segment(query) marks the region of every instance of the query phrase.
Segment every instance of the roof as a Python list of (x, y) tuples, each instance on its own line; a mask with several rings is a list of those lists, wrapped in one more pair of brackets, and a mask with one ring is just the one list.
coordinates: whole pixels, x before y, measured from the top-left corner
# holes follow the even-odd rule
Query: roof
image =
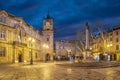
[(120, 29), (120, 25), (116, 25), (118, 26), (114, 26), (113, 29), (113, 30), (117, 30)]

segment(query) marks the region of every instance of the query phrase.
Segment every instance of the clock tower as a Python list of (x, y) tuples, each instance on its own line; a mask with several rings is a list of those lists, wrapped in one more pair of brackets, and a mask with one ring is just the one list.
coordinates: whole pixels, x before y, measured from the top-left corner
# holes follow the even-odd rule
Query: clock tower
[(49, 61), (53, 60), (54, 52), (54, 35), (53, 22), (53, 18), (50, 17), (50, 15), (47, 15), (45, 19), (43, 21), (43, 28), (42, 33), (44, 38), (43, 39), (43, 43), (44, 41), (43, 46), (43, 51), (44, 49), (43, 53), (44, 55), (44, 59), (45, 61)]
[(48, 16), (44, 19), (43, 24), (43, 30), (49, 31), (53, 30), (53, 19), (49, 16), (51, 15), (46, 15)]

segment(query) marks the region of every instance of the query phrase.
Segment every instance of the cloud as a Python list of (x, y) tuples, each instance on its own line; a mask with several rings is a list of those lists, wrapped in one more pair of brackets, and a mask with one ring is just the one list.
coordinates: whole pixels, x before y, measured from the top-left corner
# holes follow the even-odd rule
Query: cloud
[[(1, 11), (3, 9), (16, 16), (20, 16), (24, 18), (26, 22), (27, 22), (33, 26), (38, 29), (41, 29), (42, 27), (42, 21), (46, 16), (49, 10), (50, 15), (54, 18), (54, 26), (56, 30), (55, 38), (58, 39), (62, 38), (62, 37), (66, 38), (64, 37), (70, 38), (66, 36), (76, 35), (76, 31), (80, 28), (83, 28), (84, 22), (88, 21), (91, 24), (96, 24), (97, 20), (98, 21), (102, 24), (109, 24), (108, 26), (118, 25), (120, 20), (119, 18), (120, 16), (120, 10), (119, 12), (120, 5), (120, 1), (118, 0), (82, 0), (46, 0), (7, 0), (7, 3), (6, 0), (0, 0), (0, 7)], [(95, 25), (90, 25), (93, 26)]]

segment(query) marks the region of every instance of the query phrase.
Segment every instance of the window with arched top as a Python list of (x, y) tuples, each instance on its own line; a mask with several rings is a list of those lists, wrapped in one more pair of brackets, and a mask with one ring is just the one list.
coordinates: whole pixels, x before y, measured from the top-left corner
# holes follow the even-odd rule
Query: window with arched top
[(0, 39), (5, 39), (5, 34), (6, 36), (5, 32), (6, 31), (0, 31)]

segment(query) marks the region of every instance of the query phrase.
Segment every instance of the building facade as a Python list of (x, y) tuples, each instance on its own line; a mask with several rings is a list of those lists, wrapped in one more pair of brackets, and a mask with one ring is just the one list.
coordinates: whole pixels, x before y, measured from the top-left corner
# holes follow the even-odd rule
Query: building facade
[(99, 60), (104, 60), (119, 61), (120, 59), (120, 26), (115, 26), (112, 30), (107, 32), (102, 35), (100, 35), (94, 38), (91, 43), (92, 52), (94, 56), (95, 57), (101, 59)]
[[(90, 48), (91, 56), (95, 59), (99, 61), (101, 60), (106, 61), (120, 61), (120, 26), (115, 26), (111, 31), (107, 31), (100, 35), (98, 35), (92, 38), (91, 37), (89, 42), (90, 42), (89, 46), (90, 44)], [(83, 53), (82, 52), (85, 50), (81, 48), (85, 48), (85, 46), (80, 47), (79, 40), (59, 40), (61, 41), (57, 41), (56, 44), (56, 56), (60, 58), (64, 57), (62, 58), (64, 58), (69, 56), (70, 54), (76, 56), (83, 56)], [(78, 47), (82, 49), (83, 51), (80, 51), (80, 49), (78, 49)]]
[(67, 59), (68, 59), (69, 56), (75, 56), (73, 57), (77, 56), (80, 56), (80, 53), (78, 49), (77, 48), (77, 40), (58, 40), (60, 41), (56, 41), (56, 57), (64, 60)]
[(42, 32), (41, 32), (37, 30), (33, 27), (25, 22), (21, 17), (16, 17), (10, 14), (5, 11), (0, 11), (0, 63), (11, 62), (29, 62), (32, 57), (33, 61), (48, 61), (53, 60), (54, 52), (54, 45), (53, 47), (54, 39), (54, 34), (53, 23), (54, 23), (52, 18), (48, 15), (43, 21), (43, 28)]

